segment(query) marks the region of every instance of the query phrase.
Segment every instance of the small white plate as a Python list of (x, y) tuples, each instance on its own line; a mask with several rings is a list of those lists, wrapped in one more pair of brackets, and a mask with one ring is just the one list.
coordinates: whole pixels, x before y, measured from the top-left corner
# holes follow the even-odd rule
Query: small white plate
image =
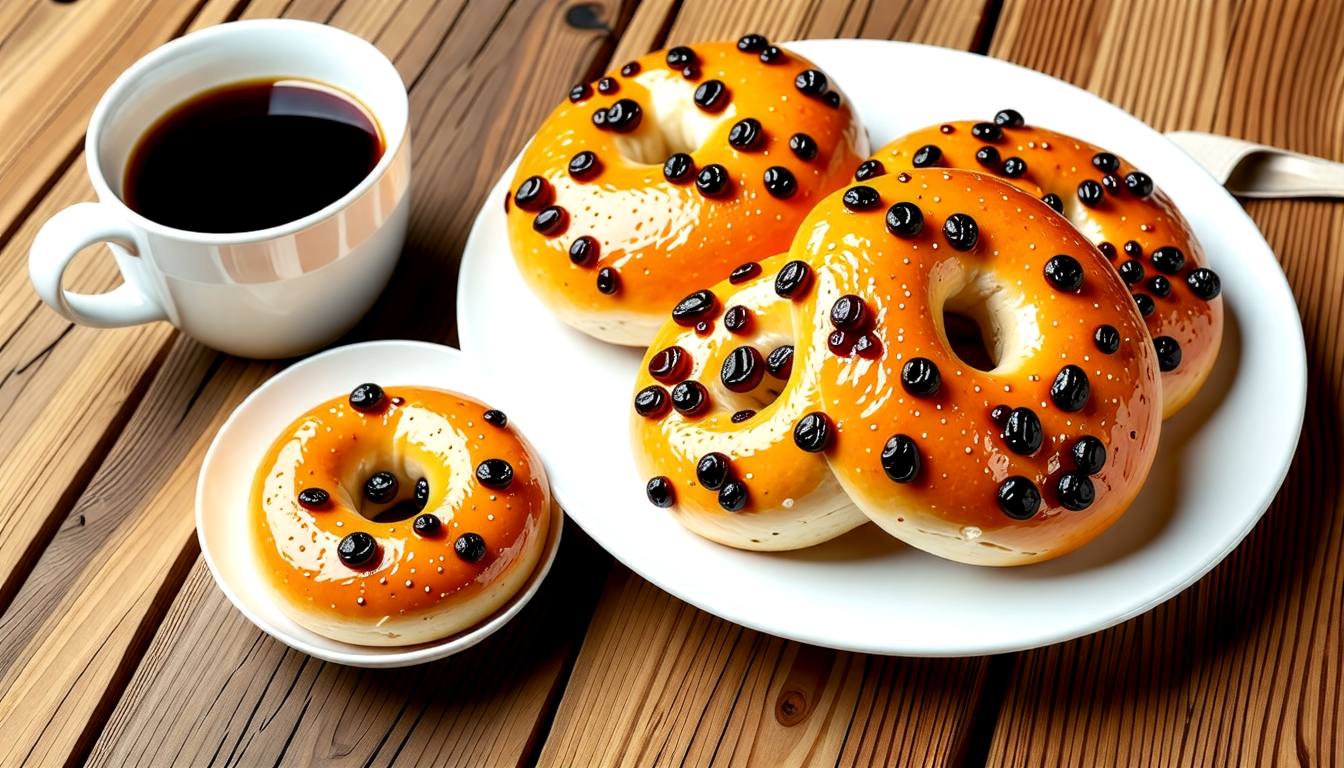
[[(870, 525), (816, 548), (776, 555), (731, 550), (695, 536), (648, 502), (628, 451), (628, 417), (641, 351), (605, 345), (572, 330), (549, 315), (521, 281), (511, 257), (501, 200), (514, 171), (508, 170), (480, 213), (463, 255), (457, 302), (461, 346), (531, 428), (530, 437), (551, 462), (553, 487), (563, 507), (602, 545), (644, 578), (711, 613), (765, 632), (845, 650), (923, 656), (974, 655), (1012, 651), (1058, 642), (1099, 630), (1146, 611), (1196, 581), (1237, 545), (1265, 511), (1286, 475), (1300, 432), (1305, 407), (1306, 357), (1297, 308), (1274, 255), (1240, 205), (1191, 159), (1163, 136), (1117, 107), (1057, 79), (994, 59), (940, 48), (878, 41), (818, 40), (787, 45), (823, 67), (844, 88), (869, 129), (875, 148), (913, 129), (950, 120), (987, 118), (1006, 106), (1020, 110), (1030, 123), (1070, 133), (1115, 150), (1151, 173), (1188, 216), (1223, 283), (1227, 319), (1222, 352), (1208, 383), (1192, 405), (1164, 424), (1158, 459), (1141, 495), (1118, 523), (1087, 547), (1048, 563), (1001, 570), (947, 562), (904, 546)], [(898, 91), (895, 81), (918, 81), (918, 95)]]
[[(458, 653), (484, 640), (516, 615), (535, 593), (552, 565), (559, 546), (564, 514), (553, 504), (553, 517), (541, 562), (520, 591), (491, 616), (469, 629), (435, 642), (399, 647), (360, 646), (332, 640), (300, 626), (278, 608), (261, 583), (249, 534), (248, 499), (258, 461), (285, 427), (316, 404), (349, 391), (363, 382), (375, 381), (390, 385), (433, 387), (461, 392), (493, 405), (504, 405), (489, 395), (471, 361), (457, 349), (417, 341), (378, 341), (339, 347), (296, 363), (258, 388), (233, 413), (216, 436), (205, 457), (198, 482), (196, 501), (197, 531), (202, 553), (219, 587), (244, 616), (269, 635), (295, 649), (330, 662), (367, 668), (392, 668), (428, 662)], [(526, 418), (517, 419), (505, 406), (511, 421), (526, 436)]]

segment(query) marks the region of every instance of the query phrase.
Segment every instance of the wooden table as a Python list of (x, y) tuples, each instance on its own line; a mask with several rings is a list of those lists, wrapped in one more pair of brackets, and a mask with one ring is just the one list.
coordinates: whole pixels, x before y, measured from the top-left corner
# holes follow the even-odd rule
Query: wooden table
[[(747, 630), (682, 604), (615, 563), (570, 523), (556, 567), (537, 598), (508, 628), (467, 653), (419, 668), (381, 673), (329, 665), (290, 650), (251, 627), (216, 588), (199, 555), (193, 527), (194, 482), (205, 449), (230, 409), (280, 366), (220, 356), (160, 324), (110, 332), (72, 326), (43, 306), (27, 283), (26, 256), (37, 226), (62, 207), (93, 197), (81, 154), (83, 132), (98, 95), (136, 58), (177, 34), (232, 19), (281, 16), (324, 21), (363, 35), (391, 56), (410, 88), (416, 150), (414, 204), (406, 253), (388, 292), (350, 340), (407, 336), (453, 344), (455, 266), (472, 220), (492, 182), (569, 86), (654, 48), (757, 31), (776, 39), (856, 36), (910, 40), (976, 51), (1021, 63), (1086, 87), (1162, 129), (1205, 129), (1344, 160), (1344, 4), (1325, 0), (687, 0), (0, 0), (0, 611), (0, 764), (582, 766), (628, 765), (1311, 766), (1344, 763), (1344, 514), (1340, 487), (1344, 389), (1344, 204), (1320, 201), (1260, 202), (1246, 205), (1279, 256), (1301, 310), (1311, 366), (1306, 428), (1287, 484), (1251, 537), (1206, 578), (1159, 608), (1105, 632), (1028, 653), (950, 660), (887, 658), (819, 649)], [(75, 262), (70, 287), (95, 293), (118, 283), (112, 260), (92, 251)], [(396, 308), (426, 308), (412, 326)]]

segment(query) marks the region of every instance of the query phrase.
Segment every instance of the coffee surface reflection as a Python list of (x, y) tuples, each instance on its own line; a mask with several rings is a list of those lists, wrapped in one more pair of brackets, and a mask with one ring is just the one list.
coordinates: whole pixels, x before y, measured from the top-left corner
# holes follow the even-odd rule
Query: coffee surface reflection
[(317, 82), (286, 77), (238, 82), (207, 91), (179, 104), (156, 122), (139, 141), (130, 156), (122, 192), (126, 205), (150, 220), (177, 229), (209, 233), (238, 233), (284, 225), (320, 210), (355, 188), (377, 165), (385, 146), (378, 124), (365, 107), (342, 90)]

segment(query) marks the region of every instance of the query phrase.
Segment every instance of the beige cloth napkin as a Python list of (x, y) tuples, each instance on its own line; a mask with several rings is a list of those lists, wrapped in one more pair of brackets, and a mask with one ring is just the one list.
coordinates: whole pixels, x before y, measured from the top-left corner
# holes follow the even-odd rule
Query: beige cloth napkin
[(1236, 196), (1250, 198), (1344, 197), (1344, 164), (1315, 157), (1228, 137), (1193, 131), (1168, 132), (1166, 136), (1189, 154)]

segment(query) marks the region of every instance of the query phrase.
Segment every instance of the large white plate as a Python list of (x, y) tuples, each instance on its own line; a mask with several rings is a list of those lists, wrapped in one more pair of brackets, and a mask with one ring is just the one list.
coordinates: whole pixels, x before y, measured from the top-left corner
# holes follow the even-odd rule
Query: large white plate
[(875, 148), (914, 128), (954, 119), (987, 118), (1006, 106), (1020, 110), (1031, 123), (1070, 133), (1113, 149), (1152, 174), (1188, 216), (1223, 283), (1227, 320), (1222, 353), (1208, 383), (1194, 402), (1164, 426), (1159, 455), (1142, 494), (1122, 519), (1095, 542), (1050, 563), (1007, 569), (980, 568), (944, 561), (900, 544), (868, 526), (822, 546), (787, 554), (748, 553), (719, 546), (693, 535), (647, 501), (628, 452), (627, 421), (640, 351), (605, 345), (569, 329), (546, 312), (522, 283), (510, 254), (501, 199), (513, 174), (510, 168), (488, 199), (465, 248), (459, 284), (458, 315), (460, 339), (511, 411), (528, 420), (529, 434), (549, 464), (557, 497), (574, 519), (628, 567), (673, 594), (725, 619), (789, 638), (846, 650), (924, 656), (952, 656), (1013, 651), (1061, 641), (1105, 628), (1148, 610), (1194, 582), (1231, 551), (1261, 517), (1285, 477), (1301, 430), (1305, 402), (1306, 354), (1296, 305), (1272, 251), (1236, 201), (1190, 158), (1157, 132), (1119, 108), (1059, 80), (994, 59), (940, 48), (878, 41), (830, 40), (788, 44), (820, 65), (844, 88), (868, 127)]

